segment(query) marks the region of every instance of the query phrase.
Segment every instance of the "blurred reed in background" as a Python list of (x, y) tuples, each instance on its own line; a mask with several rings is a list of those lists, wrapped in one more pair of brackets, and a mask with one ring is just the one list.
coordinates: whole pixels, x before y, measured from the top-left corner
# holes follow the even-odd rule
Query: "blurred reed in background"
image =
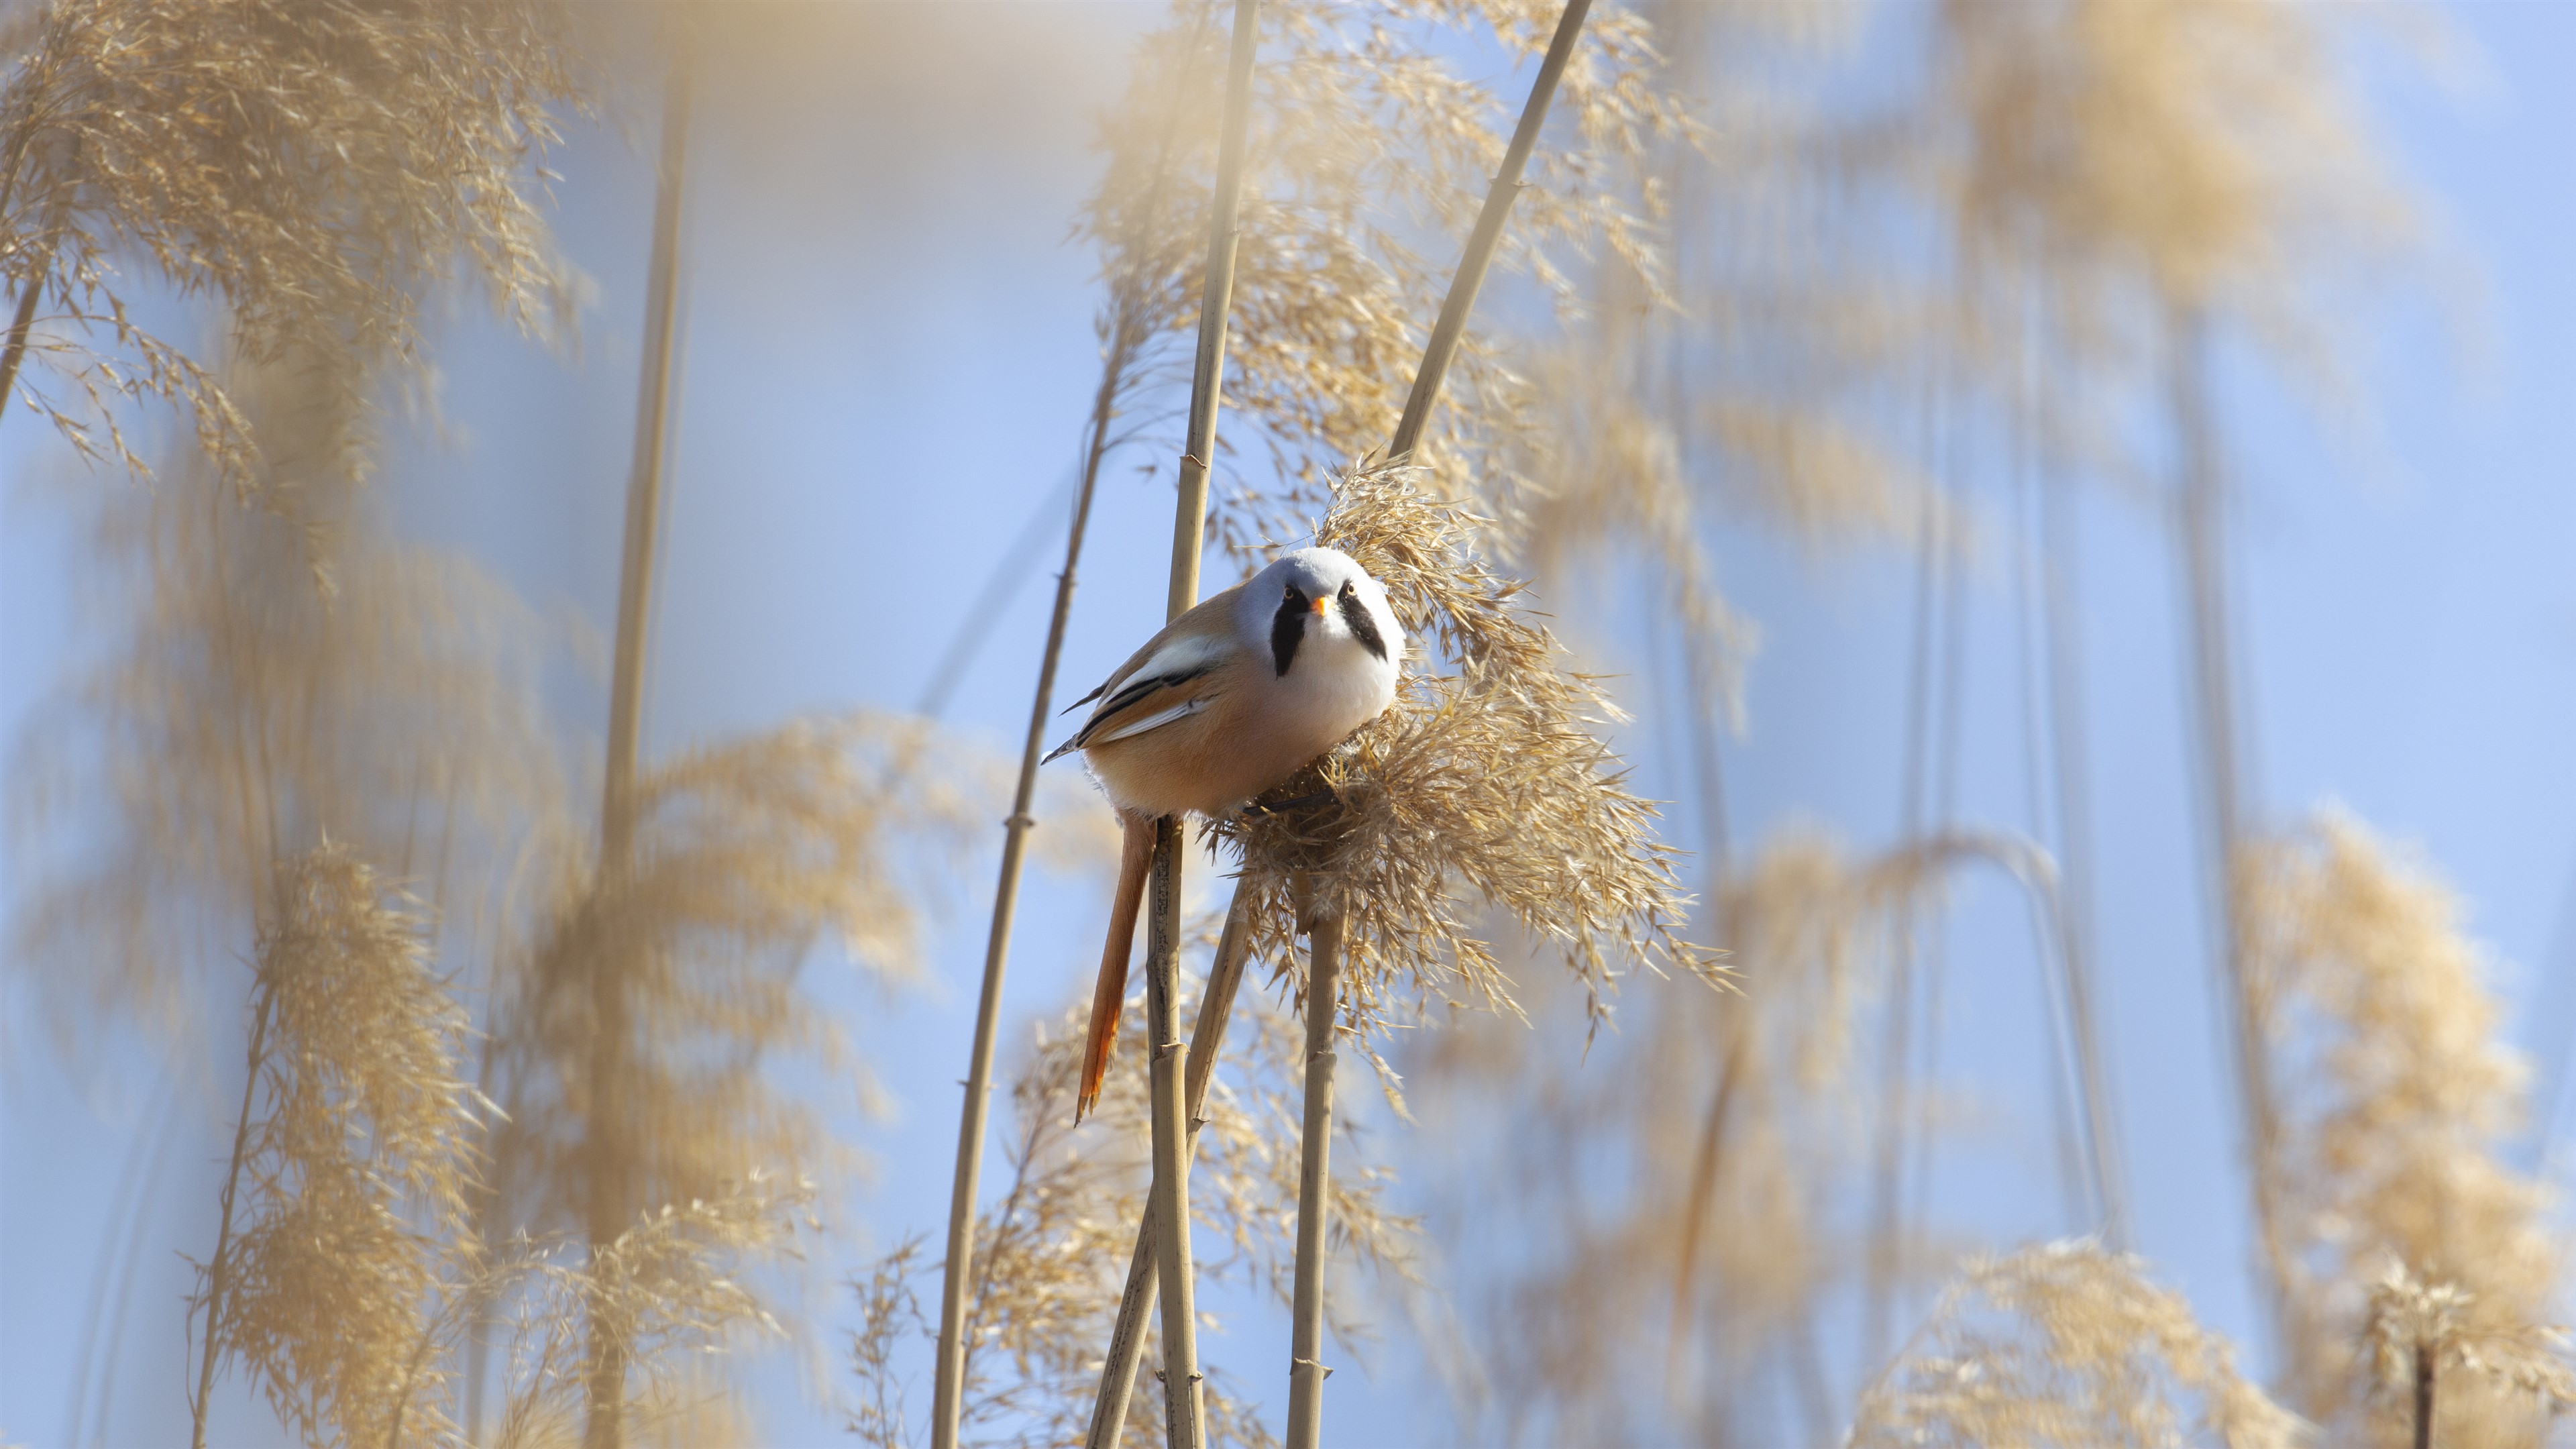
[[(1386, 583), (1415, 645), (1403, 699), (1294, 786), (1330, 806), (1224, 821), (1201, 838), (1237, 876), (1240, 942), (1272, 986), (1217, 1059), (1194, 1175), (1201, 1276), (1233, 1305), (1287, 1301), (1294, 1265), (1305, 998), (1317, 900), (1349, 912), (1346, 1038), (1374, 1064), (1385, 1105), (1338, 1122), (1327, 1279), (1339, 1353), (1364, 1361), (1377, 1308), (1445, 1370), (1461, 1438), (1514, 1443), (2539, 1444), (2576, 1393), (2555, 1318), (2565, 1254), (2547, 1185), (2504, 1150), (2529, 1103), (2479, 948), (2429, 867), (2342, 813), (2269, 820), (2248, 738), (2233, 526), (2245, 492), (2215, 413), (2212, 350), (2237, 346), (2332, 405), (2353, 397), (2351, 283), (2423, 266), (2423, 214), (2370, 133), (2355, 76), (2364, 17), (2274, 1), (1610, 6), (1590, 16), (1437, 417), (1411, 457), (1380, 456), (1525, 80), (1561, 12), (1546, 0), (1276, 0), (1262, 6), (1211, 536), (1244, 568), (1305, 537), (1351, 552)], [(729, 76), (700, 113), (787, 125), (743, 79), (804, 43), (793, 15), (614, 17), (528, 0), (30, 0), (0, 15), (0, 270), (10, 304), (0, 408), (50, 425), (96, 524), (82, 582), (100, 653), (31, 717), (13, 768), (12, 956), (66, 1064), (137, 1028), (223, 1092), (227, 1157), (196, 1246), (189, 1382), (172, 1386), (203, 1445), (239, 1407), (305, 1444), (754, 1443), (763, 1432), (728, 1350), (799, 1337), (800, 1245), (847, 1227), (860, 1155), (794, 1076), (877, 1085), (803, 980), (827, 946), (891, 985), (917, 981), (931, 924), (1007, 796), (1006, 763), (922, 718), (839, 709), (637, 758), (631, 713), (596, 817), (594, 730), (540, 686), (569, 641), (469, 560), (400, 541), (366, 481), (390, 404), (434, 393), (429, 308), (473, 294), (532, 339), (568, 336), (582, 285), (549, 233), (547, 153), (596, 108), (625, 120), (682, 58)], [(2267, 1341), (2229, 1344), (2135, 1256), (2102, 986), (2076, 495), (2124, 498), (2176, 556), (2211, 963), (2228, 1032)], [(1084, 1437), (1150, 1172), (1142, 1079), (1116, 1074), (1093, 1126), (1070, 1121), (1081, 1021), (1046, 1013), (1014, 1036), (1000, 1194), (981, 1206), (965, 1309), (962, 1430), (976, 1444), (1068, 1444)], [(1910, 562), (1911, 633), (1894, 831), (1849, 844), (1818, 828), (1733, 841), (1725, 773), (1760, 632), (1708, 542), (1740, 530), (1828, 565), (1875, 544)], [(1140, 34), (1071, 235), (1100, 258), (1083, 505), (1109, 456), (1158, 474), (1185, 397), (1216, 161), (1221, 7), (1182, 0)], [(2026, 914), (2061, 1242), (1989, 1243), (1931, 1219), (1926, 1184), (1953, 1110), (1936, 1067), (1952, 883), (1996, 870)], [(914, 1235), (860, 1272), (831, 1397), (860, 1443), (916, 1443), (931, 1261)], [(2010, 581), (2030, 818), (1972, 819), (1958, 800), (1966, 591)], [(1264, 1384), (1211, 1376), (1208, 1441), (1271, 1444)], [(1618, 753), (1659, 728), (1685, 743), (1687, 792), (1666, 818)], [(657, 536), (645, 528), (616, 655), (641, 685)], [(1608, 595), (1653, 637), (1595, 660), (1573, 613)], [(1039, 808), (1077, 864), (1098, 845), (1071, 782)], [(1131, 1417), (1120, 1443), (1162, 1442), (1161, 1407)]]

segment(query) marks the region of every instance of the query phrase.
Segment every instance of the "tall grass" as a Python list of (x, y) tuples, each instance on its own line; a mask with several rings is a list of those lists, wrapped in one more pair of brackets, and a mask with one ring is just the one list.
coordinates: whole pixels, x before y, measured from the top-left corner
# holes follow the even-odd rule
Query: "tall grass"
[[(989, 1210), (968, 1298), (960, 1416), (960, 1440), (974, 1444), (1077, 1441), (1097, 1427), (1097, 1364), (1117, 1310), (1121, 1280), (1152, 1282), (1151, 1243), (1131, 1226), (1149, 1212), (1151, 1094), (1141, 1073), (1111, 1074), (1091, 1125), (1075, 1131), (1070, 1114), (1083, 1055), (1084, 1007), (1035, 1029), (1012, 1082), (1005, 1188)], [(1234, 1051), (1193, 1056), (1193, 1211), (1200, 1233), (1223, 1249), (1198, 1260), (1204, 1282), (1283, 1295), (1293, 1275), (1293, 1242), (1284, 1206), (1296, 1191), (1297, 1155), (1288, 1146), (1304, 1070), (1295, 1020), (1256, 993), (1236, 1010), (1218, 968), (1195, 1000), (1185, 998), (1211, 1048), (1231, 1020)], [(864, 1314), (853, 1344), (862, 1390), (853, 1426), (862, 1442), (884, 1448), (913, 1442), (917, 1421), (905, 1399), (904, 1346), (928, 1336), (913, 1286), (923, 1274), (917, 1250), (901, 1247), (876, 1262), (861, 1285)], [(1334, 1209), (1352, 1257), (1400, 1279), (1411, 1259), (1410, 1224), (1385, 1201), (1391, 1175), (1370, 1142), (1343, 1126), (1346, 1163)], [(1213, 1367), (1205, 1384), (1208, 1442), (1242, 1447), (1274, 1444), (1240, 1383)], [(1148, 1394), (1110, 1442), (1133, 1447), (1164, 1442), (1163, 1396)], [(1125, 1016), (1126, 1052), (1140, 1051), (1146, 1030), (1132, 1013)], [(1193, 951), (1215, 946), (1213, 921), (1191, 931)]]
[(2183, 1442), (2186, 1435), (2233, 1449), (2264, 1449), (2303, 1442), (2303, 1425), (2237, 1372), (2231, 1347), (2199, 1325), (2181, 1298), (2144, 1280), (2140, 1262), (2081, 1242), (2066, 1242), (1970, 1263), (1890, 1374), (1864, 1391), (1849, 1444), (1970, 1446), (2009, 1443), (2077, 1443), (2142, 1446)]
[(557, 138), (550, 110), (584, 103), (565, 13), (547, 4), (494, 0), (428, 7), (364, 3), (196, 5), (179, 0), (53, 0), (26, 23), (0, 105), (0, 264), (16, 300), (0, 371), (0, 411), (22, 399), (78, 451), (142, 470), (114, 404), (154, 396), (180, 407), (206, 455), (237, 488), (250, 489), (257, 439), (210, 364), (153, 335), (133, 315), (139, 298), (120, 262), (169, 290), (221, 299), (236, 347), (264, 362), (294, 350), (322, 358), (315, 375), (355, 404), (374, 364), (418, 362), (423, 291), (463, 273), (524, 329), (549, 329), (567, 309), (569, 285), (535, 205), (545, 148)]
[[(1189, 68), (1167, 78), (1141, 67), (1170, 91), (1133, 221), (1121, 221), (1120, 244), (1109, 249), (1110, 298), (1098, 325), (1103, 351), (1062, 571), (1058, 579), (1006, 832), (992, 911), (963, 1103), (943, 1271), (932, 1422), (935, 1449), (954, 1449), (962, 1398), (963, 1324), (974, 1245), (1001, 988), (1009, 951), (1028, 832), (1038, 823), (1031, 814), (1076, 581), (1101, 470), (1116, 440), (1114, 429), (1120, 406), (1136, 386), (1135, 370), (1156, 326), (1151, 301), (1161, 261), (1148, 249), (1170, 189), (1176, 133), (1191, 93)], [(1203, 9), (1183, 48), (1183, 62), (1192, 60), (1209, 11)], [(1136, 162), (1123, 154), (1112, 157), (1113, 186), (1118, 166)]]
[(2452, 1378), (2437, 1408), (2441, 1444), (2527, 1443), (2564, 1402), (2479, 1359), (2475, 1344), (2488, 1343), (2500, 1365), (2518, 1342), (2526, 1359), (2546, 1341), (2564, 1251), (2546, 1223), (2551, 1194), (2503, 1152), (2522, 1112), (2526, 1066), (2498, 1041), (2501, 1011), (2491, 992), (2488, 954), (2462, 930), (2459, 906), (2424, 864), (2339, 810), (2326, 810), (2296, 829), (2247, 841), (2238, 866), (2243, 954), (2264, 1036), (2257, 1061), (2282, 1108), (2271, 1171), (2277, 1186), (2261, 1230), (2283, 1277), (2287, 1390), (2308, 1415), (2347, 1434), (2387, 1431), (2371, 1411), (2392, 1341), (2418, 1346), (2436, 1359), (2465, 1351), (2472, 1372)]
[(467, 1015), (431, 967), (422, 926), (361, 862), (330, 845), (281, 864), (257, 959), (246, 1081), (214, 1251), (200, 1267), (200, 1363), (192, 1396), (192, 1443), (203, 1449), (217, 1364), (238, 1357), (284, 1424), (307, 1444), (429, 1442), (454, 1429), (437, 1412), (445, 1366), (424, 1323), (434, 1283), (461, 1269), (438, 1258), (462, 1245), (475, 1099), (462, 1073)]
[[(1260, 1395), (1197, 1357), (1203, 1308), (1233, 1298), (1290, 1315), (1289, 1444), (1318, 1442), (1326, 1354), (1361, 1355), (1367, 1290), (1410, 1312), (1480, 1441), (2534, 1444), (2576, 1400), (2557, 1295), (2566, 1253), (2546, 1179), (2506, 1147), (2527, 1100), (2486, 951), (2429, 865), (2334, 810), (2280, 826), (2256, 768), (2237, 519), (2261, 482), (2242, 467), (2222, 364), (2255, 357), (2333, 399), (2349, 385), (2346, 286), (2422, 230), (2364, 122), (2343, 20), (2290, 4), (1950, 3), (1906, 17), (1917, 66), (1886, 66), (1883, 21), (1837, 6), (1560, 7), (1548, 0), (1237, 5), (1221, 115), (1210, 0), (1180, 0), (1098, 126), (1103, 173), (1074, 221), (1103, 268), (1084, 459), (991, 914), (934, 1329), (917, 1294), (930, 1254), (907, 1239), (859, 1278), (850, 1428), (868, 1444), (1273, 1443)], [(221, 1094), (220, 1186), (193, 1204), (185, 1402), (198, 1444), (227, 1439), (231, 1381), (306, 1444), (754, 1443), (763, 1432), (719, 1349), (785, 1337), (775, 1293), (857, 1156), (779, 1068), (865, 1077), (802, 987), (819, 942), (900, 980), (1003, 768), (923, 722), (847, 710), (651, 751), (641, 731), (674, 370), (686, 92), (669, 90), (598, 817), (569, 802), (561, 759), (589, 737), (544, 708), (553, 630), (472, 568), (392, 541), (364, 482), (386, 400), (429, 387), (433, 309), (463, 291), (532, 335), (566, 329), (576, 288), (541, 219), (556, 119), (600, 86), (587, 23), (550, 4), (54, 0), (0, 17), (0, 407), (46, 418), (61, 453), (143, 471), (145, 399), (182, 424), (153, 491), (95, 493), (98, 662), (44, 707), (12, 780), (23, 840), (13, 956), (71, 1061), (139, 1026)], [(1176, 454), (1172, 612), (1197, 598), (1203, 539), (1241, 566), (1309, 533), (1386, 581), (1414, 643), (1399, 703), (1251, 812), (1202, 835), (1236, 875), (1224, 923), (1180, 919), (1179, 829), (1165, 826), (1144, 1012), (1094, 1129), (1071, 1125), (1079, 1021), (1006, 1034), (999, 999), (1030, 828), (1042, 810), (1034, 771), (1102, 467)], [(2087, 677), (2084, 559), (2094, 500), (2147, 499), (2173, 550), (2212, 959), (2278, 1371), (2269, 1389), (2126, 1249), (2131, 1230), (2103, 962)], [(1918, 570), (1894, 831), (1845, 845), (1795, 829), (1740, 850), (1725, 788), (1758, 630), (1707, 541), (1719, 529), (1823, 566), (1893, 543)], [(1987, 1250), (1931, 1211), (1953, 1113), (1944, 1002), (1976, 962), (1943, 946), (1950, 886), (1995, 866), (2031, 917), (2030, 976), (2067, 1241)], [(2016, 581), (2024, 829), (1960, 812), (1976, 587), (1998, 560)], [(1666, 726), (1687, 746), (1699, 861), (1628, 772)], [(1383, 1132), (1332, 1110), (1342, 1054), (1370, 1063), (1395, 1119)], [(986, 1096), (1007, 1069), (1002, 1192), (981, 1202)], [(192, 350), (153, 332), (195, 306), (216, 342)], [(907, 1400), (910, 1353), (935, 1354), (928, 1412)]]
[[(643, 362), (639, 378), (632, 464), (625, 513), (597, 869), (601, 890), (619, 889), (632, 871), (638, 809), (636, 777), (653, 578), (674, 409), (672, 389), (691, 84), (685, 51), (690, 37), (679, 30), (670, 37), (675, 55), (663, 95)], [(638, 1136), (625, 1117), (633, 1101), (626, 1063), (631, 1029), (626, 998), (631, 965), (603, 951), (586, 960), (589, 1035), (584, 1088), (585, 1229), (595, 1250), (617, 1239), (634, 1204), (629, 1183)], [(594, 1324), (589, 1352), (591, 1381), (584, 1439), (588, 1449), (617, 1449), (623, 1439), (625, 1356), (614, 1336)]]

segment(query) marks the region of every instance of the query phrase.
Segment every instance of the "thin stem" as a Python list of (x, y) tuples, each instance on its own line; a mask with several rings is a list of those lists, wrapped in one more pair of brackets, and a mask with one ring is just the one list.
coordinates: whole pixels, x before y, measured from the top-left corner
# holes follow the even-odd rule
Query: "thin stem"
[(1000, 997), (1009, 951), (1039, 765), (1083, 547), (1121, 366), (1114, 363), (1103, 374), (1096, 399), (1088, 449), (1041, 664), (997, 882), (960, 1125), (943, 1280), (941, 1319), (937, 1348), (933, 1426), (933, 1449), (955, 1449), (963, 1405), (964, 1333), (984, 1142), (987, 1126)]
[(0, 421), (6, 418), (15, 380), (21, 364), (36, 307), (42, 295), (44, 279), (50, 267), (50, 254), (45, 264), (33, 270), (22, 287), (8, 335), (4, 353), (0, 351)]
[(1689, 1336), (1691, 1309), (1696, 1299), (1699, 1252), (1720, 1171), (1726, 1125), (1749, 1052), (1739, 1015), (1730, 1018), (1729, 1041), (1720, 1047), (1723, 1059), (1713, 1097), (1707, 1109), (1686, 1189), (1682, 1219), (1682, 1236), (1669, 1325), (1667, 1349), (1667, 1382), (1681, 1384), (1682, 1351)]
[[(1089, 1449), (1114, 1449), (1120, 1438), (1142, 1354), (1146, 1323), (1158, 1300), (1156, 1206), (1150, 1199), (1137, 1229), (1130, 1266), (1085, 1442)], [(1238, 889), (1201, 998), (1190, 1045), (1186, 1078), (1187, 1133), (1184, 1148), (1185, 1162), (1194, 1160), (1216, 1053), (1222, 1043), (1249, 952), (1250, 897)]]
[(1441, 309), (1387, 454), (1399, 460), (1415, 451), (1490, 264), (1532, 148), (1586, 16), (1591, 0), (1569, 0), (1555, 31), (1500, 168), (1493, 179)]
[(148, 1154), (158, 1155), (157, 1141), (177, 1101), (176, 1078), (164, 1073), (155, 1109), (136, 1121), (111, 1204), (110, 1218), (101, 1228), (100, 1243), (85, 1304), (71, 1379), (63, 1443), (70, 1449), (79, 1446), (91, 1366), (98, 1339), (100, 1314), (108, 1299), (111, 1275), (120, 1264), (114, 1247), (122, 1224), (140, 1211), (143, 1170)]
[[(2278, 1133), (2264, 1048), (2262, 1007), (2242, 947), (2235, 862), (2242, 829), (2243, 785), (2233, 690), (2232, 620), (2226, 587), (2224, 509), (2207, 396), (2205, 319), (2178, 304), (2168, 312), (2168, 398), (2180, 469), (2177, 528), (2188, 614), (2189, 688), (2198, 736), (2205, 877), (2225, 1034), (2232, 1051), (2261, 1244), (2269, 1277), (2269, 1319), (2276, 1346), (2292, 1344), (2290, 1270), (2281, 1237)], [(2305, 1382), (2307, 1365), (2293, 1361), (2293, 1381)]]
[[(647, 342), (639, 389), (633, 464), (627, 506), (596, 888), (613, 890), (631, 869), (636, 812), (635, 777), (653, 572), (672, 406), (672, 357), (677, 305), (678, 247), (690, 98), (684, 44), (676, 44), (665, 95), (647, 305)], [(587, 962), (593, 1031), (589, 1064), (586, 1227), (593, 1256), (619, 1237), (629, 1211), (632, 1148), (620, 1114), (625, 1099), (631, 1014), (621, 962), (595, 949)], [(586, 1392), (586, 1449), (617, 1449), (623, 1441), (623, 1410), (627, 1357), (622, 1343), (594, 1319), (590, 1327)]]
[(1292, 1355), (1286, 1449), (1317, 1449), (1323, 1384), (1330, 1371), (1322, 1362), (1322, 1279), (1328, 1227), (1329, 1152), (1335, 1063), (1334, 1043), (1345, 919), (1338, 908), (1328, 904), (1311, 929), (1306, 1034), (1306, 1069), (1299, 1200), (1292, 1314)]
[[(2055, 769), (2062, 905), (2058, 920), (2069, 1011), (2087, 1103), (2088, 1132), (2105, 1244), (2116, 1251), (2127, 1247), (2128, 1217), (2124, 1153), (2104, 1044), (2097, 1023), (2093, 943), (2093, 834), (2082, 640), (2082, 566), (2069, 483), (2061, 471), (2053, 438), (2043, 438), (2043, 473), (2033, 481), (2040, 513), (2042, 600), (2049, 700), (2049, 732)], [(2035, 342), (2029, 359), (2038, 428), (2055, 417), (2054, 371), (2039, 357)]]
[(2419, 1342), (2414, 1353), (2414, 1410), (2413, 1441), (2414, 1449), (2431, 1449), (2435, 1407), (2437, 1363), (2433, 1344)]
[(1150, 884), (1152, 912), (1146, 966), (1151, 1076), (1153, 1184), (1149, 1202), (1157, 1220), (1157, 1263), (1161, 1284), (1166, 1436), (1170, 1449), (1199, 1449), (1204, 1442), (1203, 1397), (1195, 1337), (1194, 1281), (1189, 1230), (1184, 1086), (1190, 1053), (1179, 1037), (1177, 1003), (1182, 830), (1179, 819), (1165, 815), (1155, 823), (1155, 862)]
[(1076, 468), (1068, 473), (1031, 514), (1018, 538), (998, 557), (983, 586), (960, 620), (912, 711), (927, 720), (942, 718), (958, 686), (987, 641), (1002, 612), (1015, 597), (1051, 536), (1059, 515), (1057, 510), (1075, 498), (1086, 472)]
[[(1153, 1189), (1162, 1308), (1167, 1442), (1173, 1449), (1198, 1449), (1204, 1441), (1203, 1397), (1197, 1354), (1188, 1201), (1184, 1085), (1189, 1049), (1179, 1039), (1176, 999), (1183, 862), (1179, 821), (1168, 817), (1156, 823), (1147, 959), (1151, 1076)], [(1176, 494), (1166, 618), (1177, 618), (1197, 602), (1210, 459), (1213, 455), (1236, 253), (1237, 218), (1258, 34), (1259, 0), (1236, 0), (1217, 173), (1212, 201), (1188, 422)]]
[(230, 1243), (237, 1192), (248, 1153), (252, 1109), (264, 1058), (266, 1032), (273, 1016), (274, 996), (265, 979), (258, 984), (258, 1005), (247, 1053), (246, 1078), (226, 1179), (220, 1197), (219, 1230), (215, 1250), (209, 1262), (202, 1351), (198, 1380), (192, 1403), (192, 1449), (205, 1449), (212, 1383), (221, 1345), (220, 1329), (223, 1300), (229, 1285)]
[[(1900, 1270), (1901, 1206), (1899, 1199), (1905, 1096), (1910, 1083), (1915, 925), (1911, 895), (1900, 904), (1882, 1050), (1880, 1110), (1875, 1124), (1863, 1335), (1864, 1362), (1874, 1366), (1884, 1361), (1891, 1332), (1895, 1280)], [(1902, 766), (1899, 838), (1909, 846), (1921, 838), (1932, 713), (1934, 617), (1941, 601), (1937, 587), (1944, 544), (1940, 500), (1927, 498), (1919, 529), (1907, 719)], [(1932, 451), (1935, 422), (1934, 380), (1926, 373), (1922, 418), (1927, 452)]]
[[(987, 1129), (999, 1003), (1006, 968), (1038, 770), (1082, 552), (1101, 465), (1113, 445), (1111, 424), (1147, 335), (1138, 291), (1121, 288), (1113, 310), (1110, 338), (1090, 417), (1086, 450), (1024, 747), (996, 890), (961, 1118), (943, 1280), (941, 1320), (937, 1342), (932, 1432), (934, 1449), (956, 1449), (962, 1415), (966, 1357), (964, 1344), (984, 1142)], [(1142, 234), (1149, 237), (1168, 185), (1171, 145), (1187, 85), (1176, 83), (1143, 213)], [(935, 714), (944, 697), (947, 665), (925, 696), (923, 714)], [(1132, 1358), (1118, 1392), (1121, 1418), (1134, 1372)], [(1208, 14), (1203, 9), (1192, 33), (1192, 54)]]
[(1252, 65), (1258, 38), (1258, 0), (1236, 0), (1218, 170), (1212, 204), (1188, 418), (1179, 470), (1167, 618), (1176, 618), (1197, 602), (1200, 554), (1207, 507), (1208, 480), (1220, 404), (1228, 314), (1236, 264), (1238, 211), (1243, 157), (1247, 145)]

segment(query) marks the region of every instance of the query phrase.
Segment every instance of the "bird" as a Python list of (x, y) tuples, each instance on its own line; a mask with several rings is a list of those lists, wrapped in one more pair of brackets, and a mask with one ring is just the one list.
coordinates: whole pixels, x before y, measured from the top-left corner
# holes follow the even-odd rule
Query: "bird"
[(1094, 706), (1074, 734), (1045, 758), (1050, 762), (1078, 749), (1123, 822), (1121, 866), (1091, 1014), (1076, 1121), (1095, 1106), (1117, 1033), (1134, 930), (1160, 818), (1191, 813), (1219, 819), (1286, 779), (1388, 708), (1395, 697), (1406, 640), (1383, 585), (1344, 552), (1315, 546), (1285, 553), (1244, 582), (1214, 594), (1172, 620), (1094, 690), (1066, 709)]

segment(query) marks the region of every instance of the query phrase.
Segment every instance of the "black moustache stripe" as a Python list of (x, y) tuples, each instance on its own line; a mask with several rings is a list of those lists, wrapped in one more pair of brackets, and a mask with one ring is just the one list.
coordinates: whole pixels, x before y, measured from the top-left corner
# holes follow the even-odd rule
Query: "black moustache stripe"
[(1383, 662), (1388, 657), (1385, 642), (1364, 602), (1347, 586), (1340, 600), (1345, 621), (1355, 638), (1374, 656)]
[(1292, 585), (1287, 587), (1283, 601), (1274, 617), (1271, 633), (1271, 644), (1277, 677), (1288, 673), (1302, 638), (1304, 621), (1309, 611), (1307, 598)]

